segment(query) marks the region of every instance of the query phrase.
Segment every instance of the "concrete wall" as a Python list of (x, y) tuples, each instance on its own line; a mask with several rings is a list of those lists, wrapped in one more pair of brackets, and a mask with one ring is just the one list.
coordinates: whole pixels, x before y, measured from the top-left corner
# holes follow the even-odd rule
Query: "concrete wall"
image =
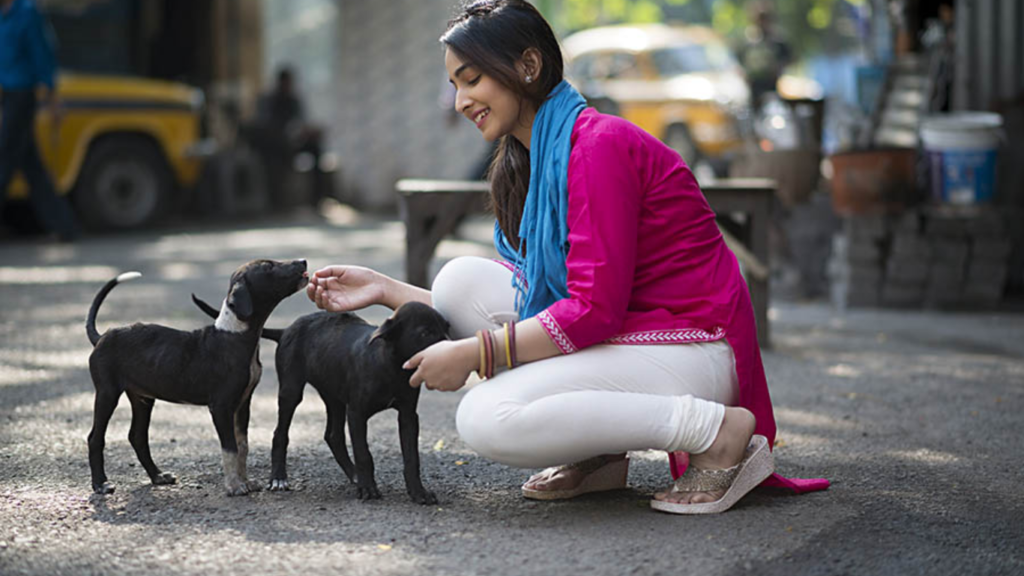
[(395, 206), (394, 181), (403, 177), (464, 178), (487, 148), (474, 127), (465, 119), (449, 122), (450, 115), (437, 104), (446, 81), (442, 48), (438, 40), (456, 2), (452, 0), (264, 0), (264, 71), (267, 82), (279, 62), (290, 62), (298, 67), (299, 87), (305, 97), (310, 118), (328, 126), (328, 148), (339, 154), (341, 167), (340, 184), (345, 199), (359, 207), (385, 209)]

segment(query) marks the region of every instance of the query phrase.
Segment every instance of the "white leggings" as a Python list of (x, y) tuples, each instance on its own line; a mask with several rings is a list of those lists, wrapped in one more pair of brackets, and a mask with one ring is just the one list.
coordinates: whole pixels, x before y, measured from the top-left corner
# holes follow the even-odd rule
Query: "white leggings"
[[(732, 350), (724, 340), (707, 343), (664, 345), (595, 345), (573, 353), (518, 366), (471, 387), (458, 406), (456, 425), (462, 440), (484, 457), (512, 466), (534, 468), (570, 463), (598, 455), (651, 449), (700, 453), (708, 449), (719, 431), (726, 405), (733, 405), (737, 396), (737, 380)], [(453, 259), (442, 268), (432, 286), (432, 303), (451, 324), (452, 338), (472, 337), (477, 330), (500, 328), (502, 323), (517, 320), (510, 270), (496, 262), (475, 256)]]

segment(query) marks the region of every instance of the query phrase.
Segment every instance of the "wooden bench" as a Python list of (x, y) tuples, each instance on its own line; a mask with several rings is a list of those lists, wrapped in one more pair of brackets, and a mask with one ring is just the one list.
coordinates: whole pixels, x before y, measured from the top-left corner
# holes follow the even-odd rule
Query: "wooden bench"
[[(406, 227), (405, 273), (407, 281), (421, 287), (428, 287), (428, 268), (439, 242), (450, 234), (467, 213), (484, 206), (489, 189), (488, 183), (481, 181), (438, 180), (424, 179), (402, 179), (395, 184), (399, 197), (400, 215)], [(771, 343), (767, 313), (768, 301), (768, 237), (769, 213), (776, 185), (773, 180), (758, 178), (733, 178), (718, 180), (702, 187), (712, 209), (719, 214), (743, 213), (746, 218), (744, 243), (723, 230), (727, 243), (744, 266), (757, 322), (758, 340), (764, 349)]]

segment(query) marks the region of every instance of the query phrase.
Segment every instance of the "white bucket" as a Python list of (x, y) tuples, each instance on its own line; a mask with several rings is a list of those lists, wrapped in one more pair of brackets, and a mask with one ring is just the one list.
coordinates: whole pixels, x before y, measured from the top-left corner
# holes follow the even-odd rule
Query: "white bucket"
[(924, 120), (921, 127), (921, 138), (929, 159), (932, 195), (936, 201), (957, 204), (971, 204), (991, 201), (994, 195), (996, 157), (1001, 138), (1002, 117), (998, 114), (985, 112), (959, 112), (929, 117)]

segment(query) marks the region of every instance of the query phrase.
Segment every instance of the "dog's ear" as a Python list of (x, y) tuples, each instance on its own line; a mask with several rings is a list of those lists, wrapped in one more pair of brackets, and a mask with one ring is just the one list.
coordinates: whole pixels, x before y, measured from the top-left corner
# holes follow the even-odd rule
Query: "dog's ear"
[(229, 293), (227, 301), (229, 307), (240, 320), (248, 320), (251, 316), (253, 312), (253, 306), (251, 296), (246, 284), (243, 282), (238, 282), (233, 285)]
[(397, 328), (398, 324), (396, 320), (392, 317), (387, 319), (384, 323), (374, 330), (368, 342), (371, 343), (380, 338), (381, 338), (387, 341)]

